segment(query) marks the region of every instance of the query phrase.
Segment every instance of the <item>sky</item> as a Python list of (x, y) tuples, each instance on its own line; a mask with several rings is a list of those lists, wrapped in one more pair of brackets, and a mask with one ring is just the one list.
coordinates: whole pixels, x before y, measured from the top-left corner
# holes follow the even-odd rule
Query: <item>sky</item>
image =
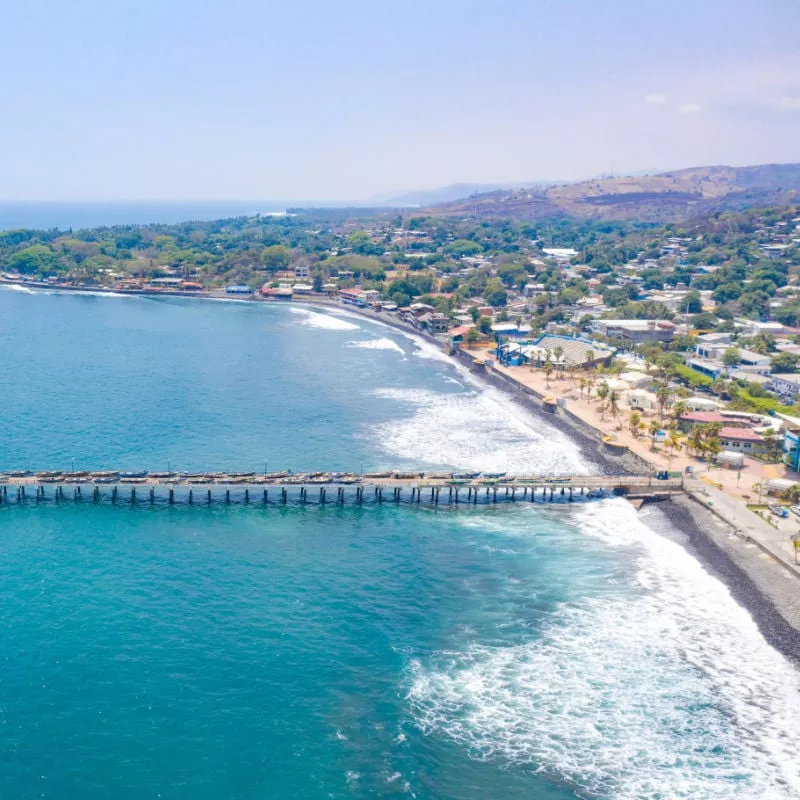
[(407, 0), (401, 3), (333, 0), (2, 0), (0, 18), (0, 201), (193, 200), (363, 200), (388, 193), (468, 182), (575, 180), (600, 174), (718, 164), (737, 165), (800, 161), (800, 2), (793, 0)]

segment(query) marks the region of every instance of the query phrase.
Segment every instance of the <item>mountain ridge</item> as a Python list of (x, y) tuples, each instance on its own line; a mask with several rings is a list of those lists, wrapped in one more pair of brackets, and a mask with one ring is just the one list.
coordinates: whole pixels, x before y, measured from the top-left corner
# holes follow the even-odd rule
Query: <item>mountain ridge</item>
[(649, 222), (680, 222), (698, 214), (739, 209), (761, 205), (788, 205), (800, 200), (800, 163), (785, 164), (765, 164), (741, 167), (721, 165), (694, 167), (651, 175), (595, 178), (584, 181), (539, 187), (503, 188), (444, 203), (434, 204), (420, 210), (433, 216), (504, 217), (523, 220), (565, 217), (579, 219), (639, 220)]

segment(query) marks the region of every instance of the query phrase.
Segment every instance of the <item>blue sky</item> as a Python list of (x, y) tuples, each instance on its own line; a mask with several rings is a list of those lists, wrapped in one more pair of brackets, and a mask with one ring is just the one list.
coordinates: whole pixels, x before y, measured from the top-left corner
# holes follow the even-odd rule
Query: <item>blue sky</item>
[(0, 200), (361, 199), (388, 191), (434, 187), (458, 181), (482, 182), (585, 178), (602, 172), (701, 165), (800, 161), (800, 4), (795, 0), (454, 0), (409, 0), (395, 4), (358, 0), (273, 2), (269, 0), (75, 0), (3, 0), (0, 18)]

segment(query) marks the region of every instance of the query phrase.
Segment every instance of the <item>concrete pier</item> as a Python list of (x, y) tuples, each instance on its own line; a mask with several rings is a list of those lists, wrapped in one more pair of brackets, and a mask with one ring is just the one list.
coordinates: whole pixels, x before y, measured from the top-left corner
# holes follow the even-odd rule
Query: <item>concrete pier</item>
[[(452, 476), (407, 472), (399, 473), (387, 472), (368, 476), (343, 476), (333, 473), (315, 473), (310, 476), (287, 474), (271, 478), (249, 475), (245, 477), (215, 475), (207, 478), (170, 473), (127, 479), (121, 474), (117, 479), (109, 478), (107, 473), (96, 479), (85, 473), (76, 478), (67, 473), (0, 474), (0, 506), (5, 507), (26, 503), (30, 492), (38, 504), (61, 503), (67, 498), (81, 503), (86, 488), (93, 502), (128, 503), (136, 505), (139, 485), (146, 489), (150, 504), (160, 503), (193, 505), (196, 491), (204, 492), (207, 505), (217, 502), (251, 504), (251, 489), (262, 484), (262, 508), (275, 504), (326, 505), (335, 491), (335, 506), (362, 505), (367, 502), (383, 504), (385, 491), (393, 504), (458, 506), (466, 502), (470, 506), (517, 502), (520, 498), (530, 502), (567, 503), (615, 495), (634, 497), (664, 497), (683, 490), (683, 476), (679, 474), (600, 476), (528, 476)], [(276, 500), (271, 501), (267, 485), (280, 490)], [(53, 491), (48, 493), (47, 486), (52, 483)]]

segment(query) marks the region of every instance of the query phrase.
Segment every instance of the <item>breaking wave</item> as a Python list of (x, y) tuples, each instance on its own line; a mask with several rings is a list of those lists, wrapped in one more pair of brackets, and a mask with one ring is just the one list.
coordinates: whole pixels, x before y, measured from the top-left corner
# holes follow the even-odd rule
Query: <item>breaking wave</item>
[(297, 307), (293, 307), (289, 309), (291, 313), (302, 317), (300, 323), (310, 327), (327, 330), (348, 331), (358, 330), (361, 327), (348, 321), (340, 317), (314, 311), (305, 308)]
[(534, 473), (579, 473), (591, 471), (591, 466), (582, 459), (577, 445), (545, 422), (537, 420), (513, 404), (494, 388), (456, 393), (440, 393), (423, 390), (386, 389), (373, 392), (377, 397), (399, 401), (412, 407), (415, 411), (410, 418), (401, 418), (376, 426), (373, 433), (381, 447), (394, 456), (416, 463), (420, 462), (462, 468)]
[(394, 340), (387, 338), (380, 338), (378, 339), (372, 339), (346, 342), (346, 346), (352, 348), (379, 350), (389, 350), (398, 352), (405, 357), (405, 352)]
[(766, 642), (749, 614), (734, 601), (727, 589), (678, 544), (649, 530), (623, 500), (580, 506), (572, 519), (576, 534), (590, 536), (603, 546), (621, 549), (633, 561), (634, 584), (610, 585), (604, 593), (563, 604), (537, 638), (502, 646), (473, 643), (460, 652), (439, 652), (427, 663), (413, 661), (408, 699), (418, 725), (427, 733), (442, 733), (463, 744), (476, 759), (521, 765), (562, 780), (591, 795), (626, 800), (689, 798), (696, 800), (787, 800), (800, 794), (797, 721), (800, 717), (800, 677), (792, 665)]

